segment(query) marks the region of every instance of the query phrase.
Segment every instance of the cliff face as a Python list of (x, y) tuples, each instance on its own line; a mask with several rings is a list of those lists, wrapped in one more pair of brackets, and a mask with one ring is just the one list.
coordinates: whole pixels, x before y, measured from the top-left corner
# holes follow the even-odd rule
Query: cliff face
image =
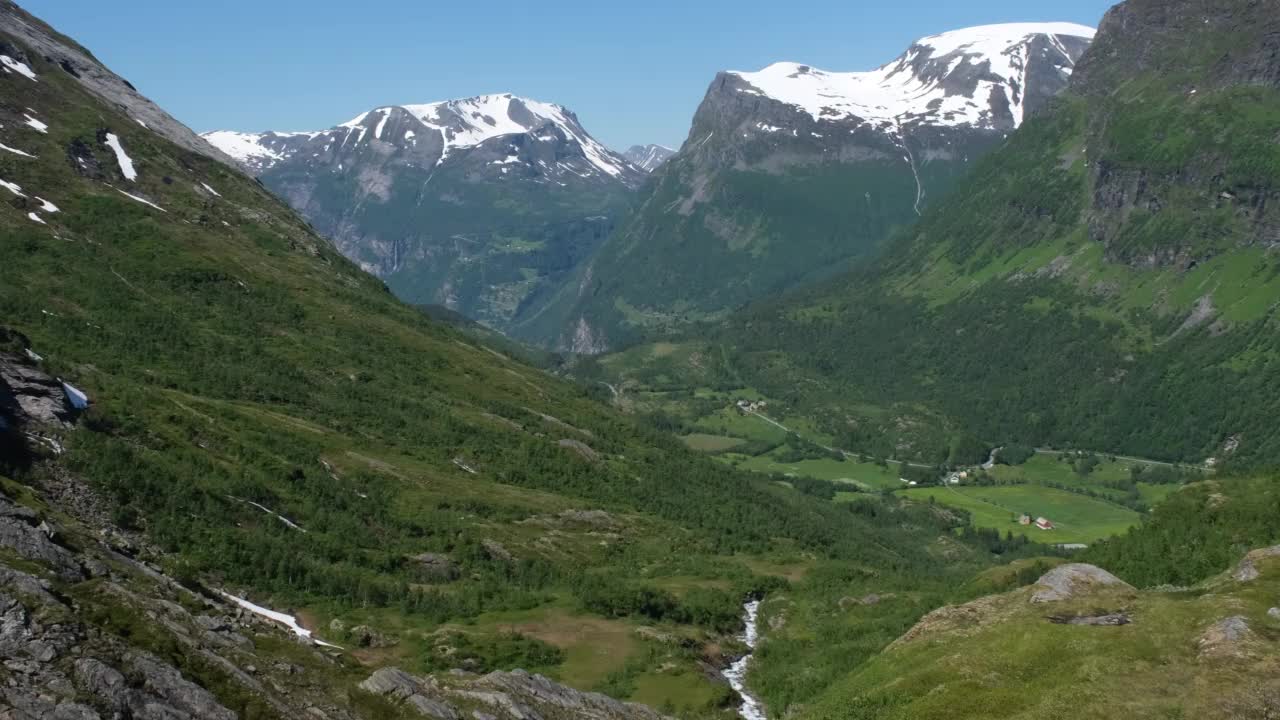
[(1072, 90), (1089, 103), (1084, 149), (1091, 161), (1092, 202), (1088, 222), (1090, 238), (1105, 245), (1109, 258), (1143, 267), (1191, 267), (1233, 247), (1280, 243), (1280, 190), (1275, 181), (1278, 170), (1274, 108), (1268, 92), (1280, 89), (1280, 8), (1272, 2), (1237, 0), (1218, 3), (1137, 1), (1120, 4), (1107, 13), (1092, 51), (1080, 62)]
[(1075, 64), (1089, 45), (1093, 29), (1051, 23), (973, 28), (921, 39), (894, 62), (864, 73), (835, 73), (796, 63), (778, 63), (756, 72), (720, 72), (710, 85), (681, 150), (657, 171), (636, 208), (577, 275), (576, 293), (563, 292), (551, 308), (558, 319), (561, 346), (577, 349), (586, 326), (598, 346), (618, 347), (640, 336), (716, 319), (757, 298), (829, 276), (874, 253), (893, 229), (909, 224), (953, 188), (975, 163), (1067, 86)]

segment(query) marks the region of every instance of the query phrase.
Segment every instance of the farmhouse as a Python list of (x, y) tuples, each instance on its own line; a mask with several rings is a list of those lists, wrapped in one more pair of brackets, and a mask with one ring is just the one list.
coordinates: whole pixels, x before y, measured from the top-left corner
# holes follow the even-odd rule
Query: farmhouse
[(1043, 517), (1038, 517), (1035, 521), (1035, 526), (1041, 530), (1053, 530), (1055, 526), (1051, 521)]
[(1019, 517), (1018, 521), (1019, 525), (1028, 526), (1032, 524), (1032, 519), (1028, 514), (1023, 514)]

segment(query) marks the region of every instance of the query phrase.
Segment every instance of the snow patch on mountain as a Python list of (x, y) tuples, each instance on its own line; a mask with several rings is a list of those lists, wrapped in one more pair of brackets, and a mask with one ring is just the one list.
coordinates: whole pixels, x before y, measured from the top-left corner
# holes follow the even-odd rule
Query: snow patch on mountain
[[(974, 27), (922, 38), (896, 61), (867, 72), (830, 72), (793, 62), (778, 62), (757, 72), (731, 71), (748, 85), (740, 91), (767, 97), (798, 108), (818, 121), (857, 118), (871, 125), (884, 127), (921, 122), (945, 126), (991, 126), (991, 96), (1004, 94), (1016, 128), (1024, 119), (1030, 44), (1038, 36), (1045, 36), (1054, 52), (1061, 53), (1059, 60), (1068, 69), (1075, 65), (1071, 54), (1061, 41), (1061, 37), (1093, 39), (1095, 29), (1070, 23), (1017, 23)], [(977, 79), (972, 92), (961, 91), (946, 82), (966, 63), (974, 69)]]
[(611, 151), (588, 134), (573, 113), (562, 106), (506, 94), (495, 94), (440, 102), (380, 107), (364, 112), (330, 130), (310, 133), (246, 133), (231, 131), (210, 132), (202, 135), (208, 142), (252, 169), (263, 170), (290, 157), (292, 144), (277, 142), (282, 139), (304, 134), (311, 138), (325, 134), (341, 147), (354, 147), (371, 139), (394, 144), (414, 145), (421, 130), (405, 129), (401, 140), (394, 136), (399, 131), (387, 131), (397, 109), (406, 112), (427, 128), (439, 133), (443, 146), (437, 165), (441, 164), (458, 151), (479, 146), (494, 138), (510, 135), (536, 133), (555, 127), (568, 139), (580, 147), (585, 158), (596, 170), (614, 178), (634, 177), (636, 170), (621, 156)]
[(37, 81), (37, 75), (25, 64), (7, 55), (0, 55), (0, 61), (6, 73), (13, 72), (23, 76), (33, 81)]
[(29, 158), (35, 158), (36, 156), (26, 152), (6, 145), (0, 142), (0, 150), (6, 151), (17, 155)]
[(216, 131), (203, 134), (202, 137), (219, 149), (239, 162), (246, 163), (255, 160), (278, 160), (283, 159), (283, 155), (260, 143), (263, 134), (246, 133), (231, 131)]
[(623, 157), (633, 165), (649, 173), (654, 171), (674, 155), (676, 151), (661, 145), (651, 144), (647, 145), (635, 145), (623, 153)]
[(112, 133), (107, 133), (106, 138), (106, 144), (114, 153), (122, 173), (127, 180), (131, 181), (136, 181), (138, 175), (132, 159), (125, 151), (118, 136)]
[(29, 113), (23, 117), (25, 117), (25, 124), (37, 131), (43, 134), (47, 134), (48, 128), (47, 124), (33, 117)]

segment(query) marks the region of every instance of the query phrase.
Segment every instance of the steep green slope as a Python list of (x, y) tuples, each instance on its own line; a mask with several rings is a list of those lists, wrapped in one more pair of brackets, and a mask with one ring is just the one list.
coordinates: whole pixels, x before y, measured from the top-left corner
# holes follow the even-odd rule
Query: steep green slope
[(563, 347), (587, 354), (625, 347), (640, 338), (680, 331), (695, 323), (721, 319), (746, 303), (842, 272), (877, 253), (894, 230), (910, 224), (963, 180), (976, 162), (1064, 87), (1093, 30), (1048, 22), (963, 29), (917, 40), (902, 55), (878, 69), (863, 73), (830, 73), (810, 66), (783, 62), (756, 73), (721, 72), (710, 85), (681, 150), (658, 171), (635, 209), (556, 297), (546, 314), (565, 324), (560, 340)]
[(704, 355), (725, 357), (716, 380), (751, 385), (792, 408), (822, 419), (827, 432), (857, 449), (939, 462), (958, 436), (969, 434), (988, 442), (1083, 447), (1172, 460), (1273, 462), (1280, 454), (1277, 429), (1275, 304), (1280, 297), (1280, 270), (1271, 248), (1280, 240), (1280, 143), (1280, 66), (1274, 55), (1279, 16), (1268, 3), (1134, 2), (1113, 9), (1077, 70), (1071, 90), (1044, 116), (1031, 120), (977, 168), (969, 181), (902, 236), (877, 266), (737, 314)]
[[(298, 717), (303, 708), (242, 668), (257, 667), (343, 718), (395, 715), (353, 687), (374, 668), (395, 664), (415, 673), (527, 667), (582, 689), (599, 689), (699, 716), (720, 714), (732, 698), (705, 676), (734, 649), (741, 602), (749, 593), (785, 587), (794, 568), (840, 564), (871, 568), (896, 588), (921, 575), (941, 585), (989, 562), (976, 543), (942, 554), (934, 542), (953, 522), (926, 509), (876, 501), (837, 505), (762, 478), (732, 471), (686, 450), (680, 442), (611, 411), (580, 390), (472, 341), (393, 298), (383, 285), (348, 262), (260, 186), (211, 155), (184, 149), (148, 129), (128, 104), (103, 103), (91, 82), (124, 85), (71, 43), (9, 3), (0, 4), (0, 144), (0, 191), (9, 201), (0, 210), (1, 409), (5, 508), (0, 523), (21, 533), (0, 533), (0, 566), (45, 578), (83, 631), (117, 654), (148, 647), (246, 717)], [(249, 620), (226, 603), (222, 590), (295, 614), (322, 638), (347, 647), (338, 659), (271, 637), (256, 639), (229, 665), (183, 648), (212, 651), (193, 616), (150, 627), (144, 619), (175, 603), (195, 603), (200, 612)], [(36, 378), (58, 408), (68, 403), (54, 376), (84, 391), (93, 404), (73, 424), (35, 418), (22, 378)], [(46, 562), (50, 543), (86, 558), (63, 574)], [(74, 661), (68, 646), (54, 653), (64, 681)], [(299, 679), (286, 663), (295, 653), (307, 672)], [(14, 539), (45, 538), (24, 549)], [(68, 530), (38, 528), (46, 519)]]

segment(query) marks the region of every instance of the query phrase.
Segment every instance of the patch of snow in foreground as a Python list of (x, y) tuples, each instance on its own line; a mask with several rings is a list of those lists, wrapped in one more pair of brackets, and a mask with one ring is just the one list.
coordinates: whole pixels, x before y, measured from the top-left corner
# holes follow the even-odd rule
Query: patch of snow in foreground
[(56, 213), (60, 211), (58, 207), (52, 203), (40, 197), (33, 198), (41, 204), (41, 210), (47, 213)]
[(47, 224), (34, 212), (28, 213), (28, 218), (33, 221), (39, 224), (43, 225)]
[(90, 403), (88, 396), (82, 391), (66, 382), (62, 380), (62, 387), (67, 396), (69, 401), (74, 408), (78, 410), (83, 410), (88, 408)]
[(339, 646), (327, 643), (312, 636), (312, 631), (302, 627), (293, 616), (259, 606), (245, 599), (237, 597), (223, 591), (218, 591), (222, 596), (243, 608), (253, 613), (284, 625), (298, 636), (311, 641), (318, 645), (332, 648), (343, 649)]
[(32, 158), (34, 159), (36, 156), (30, 154), (24, 151), (16, 149), (0, 143), (0, 150), (2, 150), (25, 157)]
[(26, 124), (39, 132), (47, 135), (48, 125), (34, 118), (30, 115), (25, 115)]
[(215, 196), (222, 197), (219, 193), (207, 184), (202, 182), (201, 184), (203, 188)]
[(29, 358), (35, 362), (43, 362), (44, 358), (30, 349), (28, 347), (25, 351), (28, 358)]
[(0, 187), (3, 187), (18, 197), (26, 197), (19, 185), (2, 180), (0, 180)]
[(6, 69), (24, 76), (33, 81), (37, 81), (37, 76), (28, 66), (6, 55), (0, 55), (0, 61)]
[(145, 122), (140, 119), (135, 118), (135, 122), (136, 122), (141, 126), (146, 129), (149, 129)]
[(121, 170), (126, 179), (132, 181), (136, 181), (138, 174), (135, 168), (133, 161), (126, 153), (118, 137), (112, 133), (108, 133), (106, 144), (113, 150)]
[(145, 199), (116, 188), (119, 193), (136, 201), (147, 205), (166, 214), (168, 212), (154, 203)]

